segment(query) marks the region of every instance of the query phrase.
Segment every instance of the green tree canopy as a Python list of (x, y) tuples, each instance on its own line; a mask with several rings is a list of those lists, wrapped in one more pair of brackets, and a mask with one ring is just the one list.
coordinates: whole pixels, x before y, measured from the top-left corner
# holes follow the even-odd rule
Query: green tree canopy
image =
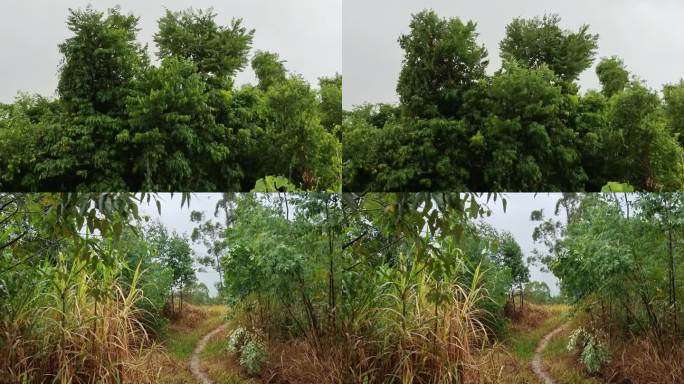
[(517, 18), (510, 23), (500, 44), (502, 67), (490, 74), (486, 73), (486, 51), (476, 41), (475, 23), (441, 18), (432, 10), (414, 14), (409, 26), (410, 31), (398, 39), (405, 52), (397, 88), (400, 101), (397, 105), (360, 105), (345, 113), (342, 122), (344, 187), (349, 190), (376, 191), (468, 190), (473, 191), (599, 191), (610, 182), (631, 185), (635, 190), (670, 191), (684, 189), (684, 153), (682, 134), (682, 85), (667, 85), (663, 92), (664, 100), (638, 80), (631, 81), (621, 59), (614, 57), (599, 62), (596, 72), (602, 85), (602, 93), (592, 89), (580, 94), (579, 75), (593, 64), (599, 36), (590, 33), (588, 25), (582, 25), (577, 32), (562, 29), (560, 16), (552, 15), (529, 19)]
[(67, 24), (74, 34), (59, 46), (63, 57), (56, 100), (25, 95), (0, 110), (0, 184), (2, 190), (99, 191), (142, 190), (185, 191), (194, 190), (251, 191), (258, 180), (268, 177), (285, 177), (298, 189), (341, 190), (341, 134), (338, 128), (342, 119), (341, 96), (341, 76), (322, 77), (317, 88), (299, 76), (290, 75), (276, 53), (257, 51), (252, 57), (252, 65), (258, 77), (258, 85), (235, 86), (234, 78), (248, 64), (254, 33), (236, 19), (222, 26), (213, 10), (168, 11), (160, 18), (154, 40), (158, 49), (159, 63), (150, 63), (147, 50), (136, 41), (138, 17), (124, 14), (117, 8), (104, 13), (88, 8), (71, 11)]
[(124, 15), (118, 8), (110, 9), (107, 15), (90, 8), (82, 10), (71, 10), (67, 22), (68, 28), (75, 34), (58, 47), (63, 58), (57, 91), (67, 106), (67, 110), (75, 114), (82, 112), (89, 114), (98, 113), (117, 117), (123, 114), (125, 97), (130, 94), (130, 82), (138, 77), (146, 67), (147, 61), (146, 51), (136, 41), (138, 18), (131, 15)]
[(253, 69), (259, 82), (259, 88), (265, 91), (273, 85), (275, 84), (285, 82), (287, 75), (287, 71), (284, 65), (284, 62), (280, 60), (278, 53), (259, 51), (254, 54), (251, 63), (252, 69)]
[(606, 97), (610, 97), (619, 92), (625, 89), (629, 82), (629, 73), (626, 69), (623, 61), (619, 57), (603, 58), (596, 68), (596, 73), (602, 86), (602, 92)]
[(204, 10), (189, 10), (178, 12), (166, 11), (165, 15), (159, 21), (159, 30), (154, 39), (158, 46), (160, 59), (171, 57), (181, 57), (196, 64), (199, 72), (205, 76), (217, 79), (220, 85), (224, 85), (226, 80), (231, 80), (236, 73), (244, 68), (248, 61), (247, 56), (252, 44), (254, 31), (243, 27), (241, 19), (233, 19), (229, 26), (223, 26), (216, 23), (215, 19), (217, 15), (212, 9)]
[(665, 110), (671, 130), (678, 135), (678, 139), (681, 145), (684, 145), (684, 80), (680, 80), (680, 83), (666, 85), (663, 90), (663, 94), (665, 103)]
[(397, 91), (403, 105), (410, 116), (429, 117), (443, 116), (450, 117), (459, 117), (464, 113), (463, 108), (465, 93), (483, 77), (488, 62), (486, 49), (477, 43), (476, 23), (470, 22), (464, 23), (458, 18), (446, 19), (440, 18), (434, 11), (423, 11), (413, 16), (410, 25), (410, 33), (400, 36), (399, 43), (404, 52), (404, 59), (397, 87)]
[(560, 26), (561, 18), (557, 15), (553, 14), (537, 18), (528, 19), (516, 18), (506, 27), (506, 37), (500, 42), (501, 56), (504, 61), (516, 61), (530, 68), (537, 68), (543, 65), (548, 66), (562, 81), (571, 82), (577, 79), (582, 72), (591, 66), (597, 46), (598, 35), (588, 33), (589, 26), (583, 24), (577, 32), (563, 31)]

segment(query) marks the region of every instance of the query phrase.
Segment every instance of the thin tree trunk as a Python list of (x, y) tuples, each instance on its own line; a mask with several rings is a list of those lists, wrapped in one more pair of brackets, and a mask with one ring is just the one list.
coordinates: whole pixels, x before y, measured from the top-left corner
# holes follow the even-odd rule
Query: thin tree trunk
[(665, 210), (668, 227), (668, 241), (669, 263), (669, 275), (670, 307), (672, 318), (672, 330), (675, 337), (678, 333), (677, 314), (676, 292), (675, 283), (675, 268), (673, 246), (672, 224), (670, 220), (670, 206), (668, 205)]
[(332, 228), (330, 224), (328, 201), (326, 201), (326, 222), (328, 226), (329, 259), (329, 285), (328, 322), (331, 328), (332, 333), (336, 334), (336, 307), (335, 288), (334, 265), (334, 252), (332, 234)]

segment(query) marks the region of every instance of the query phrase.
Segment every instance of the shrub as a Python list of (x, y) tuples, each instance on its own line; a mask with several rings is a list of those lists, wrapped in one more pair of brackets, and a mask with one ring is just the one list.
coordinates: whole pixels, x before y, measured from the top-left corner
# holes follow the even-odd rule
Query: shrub
[(242, 327), (238, 327), (229, 335), (228, 344), (228, 350), (237, 355), (240, 365), (246, 370), (249, 375), (256, 375), (260, 373), (263, 366), (267, 359), (268, 355), (262, 339), (258, 334), (249, 331)]
[(581, 327), (573, 331), (567, 345), (567, 351), (573, 351), (579, 345), (582, 349), (580, 358), (588, 373), (595, 374), (599, 372), (610, 360), (610, 355), (604, 343), (593, 333)]
[(228, 346), (228, 350), (233, 353), (239, 353), (250, 337), (250, 333), (246, 329), (242, 327), (238, 327), (229, 335)]
[(253, 375), (259, 374), (263, 365), (266, 361), (267, 357), (267, 352), (260, 338), (252, 334), (252, 337), (247, 342), (242, 349), (239, 361), (241, 366), (242, 366), (247, 370), (248, 374)]

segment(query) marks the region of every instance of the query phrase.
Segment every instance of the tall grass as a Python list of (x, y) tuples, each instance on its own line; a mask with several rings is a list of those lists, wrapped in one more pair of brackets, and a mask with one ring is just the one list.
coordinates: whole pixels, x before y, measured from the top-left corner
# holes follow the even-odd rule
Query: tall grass
[[(377, 287), (379, 291), (372, 305), (364, 304), (367, 313), (358, 315), (363, 321), (347, 322), (341, 338), (330, 337), (320, 344), (310, 338), (285, 343), (276, 347), (276, 356), (280, 356), (266, 376), (272, 382), (367, 383), (423, 383), (428, 384), (477, 382), (481, 372), (483, 347), (487, 344), (487, 331), (481, 319), (487, 315), (481, 310), (480, 301), (486, 299), (486, 293), (481, 286), (482, 275), (478, 267), (474, 272), (471, 284), (466, 286), (455, 283), (441, 283), (431, 278), (422, 267), (414, 266), (408, 271), (394, 270), (384, 277), (388, 281)], [(443, 298), (438, 302), (433, 301), (431, 293), (438, 284)]]
[(153, 382), (155, 374), (149, 368), (149, 359), (156, 347), (150, 348), (150, 342), (144, 327), (138, 320), (141, 316), (135, 304), (142, 299), (141, 291), (137, 286), (141, 273), (137, 268), (129, 285), (121, 284), (120, 277), (123, 266), (106, 266), (100, 263), (93, 268), (86, 258), (68, 258), (60, 254), (52, 261), (44, 261), (40, 266), (24, 268), (2, 276), (3, 297), (2, 312), (0, 316), (0, 383), (87, 383)]

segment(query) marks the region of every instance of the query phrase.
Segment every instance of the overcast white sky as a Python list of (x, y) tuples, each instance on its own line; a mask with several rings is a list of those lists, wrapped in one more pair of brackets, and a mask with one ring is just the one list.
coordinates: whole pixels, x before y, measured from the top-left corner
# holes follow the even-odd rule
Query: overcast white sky
[[(489, 73), (500, 68), (499, 43), (505, 35), (505, 27), (513, 18), (541, 16), (545, 13), (558, 13), (562, 19), (562, 27), (576, 31), (582, 24), (590, 24), (590, 32), (600, 34), (597, 58), (615, 55), (623, 58), (629, 70), (638, 75), (652, 87), (660, 91), (662, 84), (676, 82), (684, 76), (684, 24), (680, 21), (684, 13), (684, 1), (678, 0), (490, 0), (344, 0), (342, 30), (344, 86), (344, 108), (367, 102), (394, 102), (398, 100), (395, 89), (403, 55), (397, 41), (400, 34), (407, 33), (411, 14), (430, 7), (443, 17), (459, 16), (463, 21), (472, 20), (478, 23), (479, 41), (488, 49), (490, 61)], [(580, 82), (584, 90), (599, 87), (593, 68), (581, 75)]]
[[(553, 215), (555, 204), (561, 194), (551, 194), (514, 193), (505, 195), (508, 204), (505, 213), (501, 201), (490, 202), (489, 206), (492, 210), (492, 216), (482, 219), (500, 232), (507, 231), (511, 233), (520, 245), (526, 259), (537, 246), (532, 239), (532, 233), (536, 223), (530, 221), (530, 215), (533, 210), (543, 209), (546, 217)], [(213, 216), (217, 202), (220, 198), (221, 194), (200, 193), (192, 195), (190, 206), (180, 207), (181, 195), (160, 194), (162, 202), (162, 215), (159, 215), (155, 204), (143, 205), (141, 213), (147, 214), (154, 220), (159, 219), (170, 231), (190, 235), (197, 224), (190, 221), (190, 215), (191, 211), (201, 211), (205, 213), (205, 218), (223, 221), (222, 217), (217, 219)], [(542, 281), (546, 282), (554, 295), (559, 293), (556, 276), (547, 272), (542, 272), (538, 266), (530, 266), (531, 280)], [(219, 280), (218, 273), (212, 270), (198, 273), (198, 278), (208, 286), (211, 295), (215, 295), (216, 290), (213, 284)], [(200, 244), (192, 244), (197, 256), (206, 256), (206, 249)]]
[[(341, 73), (341, 0), (192, 0), (136, 0), (2, 0), (0, 4), (0, 45), (3, 51), (0, 57), (0, 102), (12, 102), (19, 91), (53, 96), (57, 83), (57, 69), (61, 59), (57, 46), (71, 34), (65, 25), (69, 8), (78, 8), (92, 4), (95, 8), (104, 10), (120, 4), (123, 11), (140, 17), (139, 42), (149, 43), (150, 53), (157, 52), (152, 39), (157, 30), (157, 21), (164, 13), (166, 8), (176, 11), (186, 9), (190, 6), (197, 8), (213, 7), (218, 15), (217, 21), (227, 25), (232, 18), (242, 18), (246, 27), (256, 29), (253, 48), (277, 52), (286, 62), (287, 69), (303, 75), (310, 83), (316, 83), (319, 77)], [(237, 77), (238, 84), (254, 81), (253, 72), (249, 69)]]

